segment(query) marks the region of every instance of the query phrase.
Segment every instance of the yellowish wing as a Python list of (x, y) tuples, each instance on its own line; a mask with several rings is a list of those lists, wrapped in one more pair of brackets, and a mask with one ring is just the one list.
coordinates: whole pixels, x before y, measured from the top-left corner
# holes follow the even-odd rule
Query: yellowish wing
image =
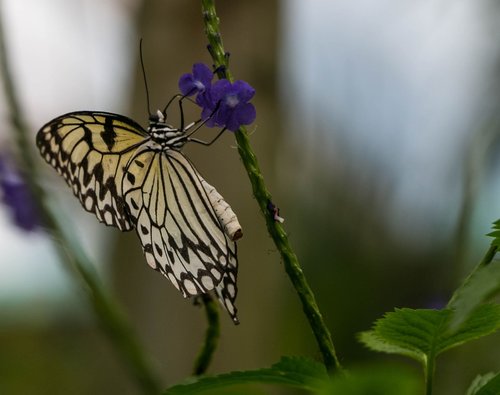
[(134, 121), (126, 117), (110, 113), (85, 111), (66, 114), (51, 121), (41, 128), (36, 137), (37, 145), (43, 158), (63, 176), (86, 210), (95, 214), (99, 221), (123, 230), (131, 230), (133, 226), (128, 214), (122, 194), (122, 181), (125, 168), (136, 147), (148, 139), (149, 135), (141, 126)]

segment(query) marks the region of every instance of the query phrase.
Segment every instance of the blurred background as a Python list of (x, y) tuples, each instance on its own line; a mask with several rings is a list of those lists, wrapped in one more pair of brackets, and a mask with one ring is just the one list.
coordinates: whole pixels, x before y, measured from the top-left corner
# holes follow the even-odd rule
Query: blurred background
[[(500, 6), (492, 0), (375, 1), (221, 0), (217, 3), (223, 37), (233, 74), (256, 87), (257, 120), (248, 129), (264, 175), (332, 334), (344, 366), (391, 358), (368, 352), (356, 341), (356, 334), (394, 307), (430, 308), (443, 306), (458, 283), (487, 249), (490, 224), (500, 216), (499, 108)], [(10, 65), (26, 119), (34, 136), (43, 123), (73, 110), (101, 110), (124, 114), (147, 126), (146, 100), (139, 59), (139, 41), (142, 37), (151, 104), (161, 109), (177, 90), (177, 79), (199, 61), (211, 64), (203, 31), (199, 2), (178, 0), (2, 0), (0, 4)], [(8, 209), (0, 206), (0, 394), (136, 394), (140, 392), (98, 325), (82, 290), (77, 287), (55, 254), (50, 237), (41, 231), (26, 233), (13, 226)], [(245, 231), (238, 246), (240, 264), (238, 305), (241, 325), (235, 327), (223, 313), (221, 342), (210, 373), (270, 366), (282, 355), (305, 355), (320, 358), (298, 300), (284, 272), (280, 258), (267, 233), (236, 150), (234, 137), (228, 132), (213, 147), (187, 146), (184, 151), (233, 207)], [(95, 262), (102, 280), (124, 308), (166, 387), (188, 377), (206, 327), (203, 310), (184, 300), (169, 282), (146, 266), (136, 235), (105, 227), (82, 209), (62, 179), (40, 159), (44, 185), (73, 225), (85, 249)], [(500, 345), (498, 334), (453, 351), (441, 358), (437, 370), (436, 393), (461, 394), (477, 374), (500, 369), (500, 359), (491, 351)], [(0, 98), (0, 150), (15, 153), (3, 89)], [(285, 390), (255, 387), (251, 393), (291, 393)]]

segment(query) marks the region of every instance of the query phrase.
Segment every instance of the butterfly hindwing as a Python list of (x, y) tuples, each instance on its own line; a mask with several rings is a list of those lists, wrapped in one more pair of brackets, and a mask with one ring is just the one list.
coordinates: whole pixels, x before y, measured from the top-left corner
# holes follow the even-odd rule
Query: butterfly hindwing
[(58, 117), (41, 128), (36, 137), (36, 143), (44, 159), (56, 169), (65, 179), (85, 209), (95, 214), (98, 220), (108, 225), (116, 226), (121, 230), (132, 230), (121, 192), (121, 184), (123, 176), (123, 170), (136, 147), (149, 137), (147, 133), (140, 125), (125, 117), (109, 113), (99, 112), (75, 112)]
[(202, 183), (202, 178), (188, 159), (178, 150), (156, 151), (148, 147), (147, 142), (131, 159), (129, 167), (126, 169), (123, 186), (123, 195), (128, 206), (144, 251), (148, 264), (165, 275), (186, 297), (208, 292), (222, 283), (227, 271), (231, 270), (235, 283), (237, 263), (235, 245), (225, 233)]

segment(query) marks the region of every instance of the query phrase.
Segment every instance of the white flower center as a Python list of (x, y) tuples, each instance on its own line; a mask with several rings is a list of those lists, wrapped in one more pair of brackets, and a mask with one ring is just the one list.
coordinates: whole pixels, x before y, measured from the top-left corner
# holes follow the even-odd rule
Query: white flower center
[(228, 107), (232, 108), (236, 107), (239, 103), (239, 100), (237, 96), (235, 95), (228, 95), (226, 98), (226, 103), (228, 106)]
[(200, 91), (203, 91), (205, 89), (205, 85), (200, 81), (199, 80), (195, 80), (194, 83), (195, 87)]

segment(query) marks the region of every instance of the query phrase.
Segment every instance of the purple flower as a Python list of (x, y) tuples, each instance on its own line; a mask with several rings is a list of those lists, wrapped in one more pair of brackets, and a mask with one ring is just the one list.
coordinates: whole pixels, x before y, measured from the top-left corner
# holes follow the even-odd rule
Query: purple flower
[(38, 213), (34, 201), (28, 188), (21, 176), (4, 155), (0, 154), (0, 199), (10, 210), (14, 223), (22, 229), (26, 231), (31, 231), (36, 229), (40, 222)]
[(219, 80), (212, 85), (213, 73), (207, 65), (201, 63), (193, 64), (192, 74), (187, 73), (181, 76), (179, 80), (179, 89), (184, 96), (191, 96), (196, 94), (195, 102), (202, 108), (202, 113), (201, 118), (206, 121), (207, 127), (224, 127), (232, 131), (236, 131), (241, 125), (246, 125), (252, 123), (256, 116), (256, 111), (253, 105), (248, 101), (255, 95), (255, 90), (247, 83), (243, 81), (235, 81), (233, 84), (226, 79)]
[(246, 82), (239, 80), (232, 83), (225, 79), (221, 79), (215, 83), (205, 99), (209, 98), (203, 107), (202, 115), (202, 119), (210, 118), (207, 122), (207, 126), (212, 127), (212, 126), (227, 127), (230, 131), (235, 131), (242, 125), (252, 124), (256, 116), (256, 111), (254, 105), (247, 102), (255, 95), (255, 90)]
[[(202, 63), (197, 63), (193, 65), (192, 74), (187, 73), (182, 75), (179, 80), (179, 88), (181, 92), (184, 96), (191, 96), (197, 93), (202, 94), (205, 92), (210, 90), (213, 74), (209, 67)], [(198, 101), (197, 99), (198, 104), (203, 107)]]

